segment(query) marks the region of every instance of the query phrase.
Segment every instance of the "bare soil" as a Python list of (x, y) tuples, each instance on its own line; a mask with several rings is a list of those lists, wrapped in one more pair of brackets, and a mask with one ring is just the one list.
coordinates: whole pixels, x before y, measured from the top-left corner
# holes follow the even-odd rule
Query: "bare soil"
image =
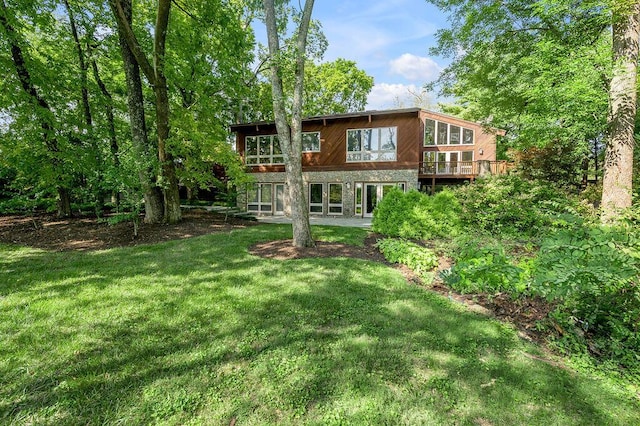
[[(183, 221), (177, 224), (140, 224), (138, 236), (134, 239), (133, 224), (126, 222), (110, 225), (93, 217), (79, 217), (60, 219), (52, 215), (40, 214), (29, 216), (0, 216), (0, 242), (57, 251), (88, 251), (156, 243), (164, 241), (187, 238), (255, 226), (256, 222), (238, 219), (200, 210), (183, 211)], [(424, 288), (444, 295), (455, 301), (466, 305), (473, 310), (515, 324), (523, 338), (540, 342), (544, 341), (544, 336), (536, 327), (538, 322), (545, 319), (551, 308), (541, 299), (512, 300), (508, 295), (463, 295), (455, 292), (437, 280), (434, 284)], [(318, 241), (313, 248), (294, 248), (289, 240), (270, 241), (252, 246), (250, 252), (261, 257), (281, 260), (332, 257), (351, 257), (389, 264), (375, 246), (379, 235), (371, 234), (365, 240), (364, 247)], [(421, 280), (409, 269), (400, 265), (392, 265), (401, 271), (409, 283), (423, 287)], [(440, 258), (440, 270), (450, 266), (447, 258)]]

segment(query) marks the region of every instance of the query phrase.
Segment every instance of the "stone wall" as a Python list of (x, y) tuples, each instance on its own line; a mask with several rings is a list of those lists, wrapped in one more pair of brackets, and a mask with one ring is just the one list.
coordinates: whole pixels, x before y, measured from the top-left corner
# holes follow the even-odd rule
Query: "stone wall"
[[(303, 178), (305, 182), (305, 196), (307, 196), (308, 186), (309, 183), (320, 183), (324, 184), (324, 215), (328, 215), (328, 183), (343, 183), (343, 216), (350, 217), (354, 215), (355, 207), (355, 184), (359, 182), (366, 183), (404, 183), (406, 190), (414, 189), (418, 189), (418, 172), (415, 168), (406, 170), (369, 170), (347, 171), (307, 172), (303, 172)], [(285, 172), (275, 173), (266, 172), (268, 173), (256, 173), (252, 175), (255, 179), (257, 183), (282, 183), (286, 181)], [(246, 209), (246, 198), (244, 192), (238, 195), (238, 207)], [(287, 199), (285, 203), (288, 208), (290, 204)], [(286, 210), (286, 214), (290, 213)]]

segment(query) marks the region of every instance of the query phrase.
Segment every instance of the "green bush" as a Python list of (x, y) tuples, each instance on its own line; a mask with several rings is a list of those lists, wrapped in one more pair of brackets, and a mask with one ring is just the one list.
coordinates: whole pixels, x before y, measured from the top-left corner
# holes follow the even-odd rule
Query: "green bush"
[(429, 196), (414, 190), (404, 193), (398, 189), (393, 188), (382, 200), (375, 209), (372, 227), (374, 231), (385, 235), (410, 239), (425, 239), (454, 236), (459, 233), (459, 205), (453, 191), (445, 190), (433, 196)]
[(528, 268), (514, 265), (514, 260), (507, 255), (504, 247), (501, 243), (494, 241), (486, 241), (482, 244), (478, 242), (478, 236), (460, 238), (455, 244), (460, 248), (454, 255), (455, 264), (448, 270), (442, 273), (443, 280), (448, 286), (461, 293), (488, 293), (507, 292), (515, 296), (526, 291), (527, 287), (526, 279)]
[(532, 284), (532, 291), (558, 304), (553, 316), (565, 332), (564, 338), (568, 344), (588, 347), (595, 353), (628, 367), (640, 368), (640, 232), (636, 231), (596, 228), (592, 228), (578, 232), (560, 232), (544, 241), (534, 267), (535, 278)]
[(579, 203), (576, 198), (546, 182), (527, 180), (515, 174), (479, 178), (472, 184), (460, 188), (455, 192), (460, 204), (460, 219), (463, 225), (471, 229), (487, 232), (494, 235), (515, 236), (538, 236), (543, 235), (554, 229), (572, 229), (583, 225), (590, 212), (586, 206)]
[(438, 256), (431, 250), (408, 241), (400, 239), (394, 239), (388, 238), (377, 241), (377, 246), (389, 262), (403, 264), (407, 266), (418, 275), (424, 279), (431, 279), (430, 273), (438, 264)]

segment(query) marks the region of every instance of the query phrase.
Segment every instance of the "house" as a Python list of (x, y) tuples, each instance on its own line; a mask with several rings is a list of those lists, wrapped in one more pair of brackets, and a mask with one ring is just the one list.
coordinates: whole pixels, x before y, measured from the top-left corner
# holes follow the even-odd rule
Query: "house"
[[(496, 131), (488, 132), (479, 124), (444, 114), (414, 108), (393, 110), (360, 112), (306, 118), (303, 122), (303, 172), (307, 193), (310, 215), (371, 216), (376, 205), (390, 188), (433, 190), (436, 184), (445, 184), (470, 180), (483, 173), (503, 173), (505, 164), (496, 161)], [(283, 159), (279, 146), (276, 128), (274, 122), (259, 122), (232, 125), (231, 130), (236, 133), (237, 150), (256, 181), (239, 200), (240, 206), (251, 212), (264, 215), (280, 215), (288, 213), (288, 206)]]

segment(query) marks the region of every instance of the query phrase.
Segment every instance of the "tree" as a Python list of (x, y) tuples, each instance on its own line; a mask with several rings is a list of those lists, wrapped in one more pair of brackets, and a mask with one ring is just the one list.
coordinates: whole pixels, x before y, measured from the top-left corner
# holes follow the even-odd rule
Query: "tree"
[(431, 2), (452, 14), (452, 28), (438, 32), (438, 46), (431, 51), (454, 58), (451, 64), (444, 72), (438, 82), (444, 94), (457, 97), (462, 105), (464, 118), (482, 121), (489, 126), (507, 129), (506, 143), (519, 150), (534, 148), (550, 152), (558, 145), (571, 148), (559, 150), (567, 155), (567, 163), (576, 158), (572, 181), (578, 183), (581, 173), (582, 159), (592, 157), (593, 148), (602, 137), (606, 129), (608, 84), (611, 64), (610, 19), (603, 1), (591, 0), (576, 2), (565, 0), (510, 0), (499, 2), (437, 0)]
[(358, 69), (354, 61), (339, 58), (332, 62), (325, 62), (317, 65), (309, 60), (305, 66), (305, 77), (304, 92), (305, 100), (303, 108), (305, 116), (311, 116), (363, 111), (367, 102), (367, 97), (373, 86), (373, 77), (367, 75), (365, 71)]
[(165, 47), (171, 4), (171, 0), (159, 0), (158, 5), (154, 30), (153, 57), (153, 66), (151, 65), (130, 25), (130, 20), (127, 16), (121, 0), (111, 0), (112, 8), (120, 31), (141, 70), (154, 89), (155, 99), (157, 143), (156, 147), (163, 180), (164, 208), (164, 220), (169, 223), (175, 223), (181, 220), (180, 202), (177, 178), (173, 156), (167, 149), (167, 145), (170, 129), (169, 123), (170, 117), (170, 108), (167, 82), (165, 74)]
[(58, 216), (65, 217), (71, 215), (71, 199), (68, 181), (60, 153), (61, 149), (57, 134), (58, 130), (58, 122), (56, 115), (49, 102), (42, 94), (34, 82), (33, 77), (23, 50), (21, 36), (12, 23), (16, 18), (10, 14), (6, 2), (2, 0), (0, 4), (0, 26), (10, 48), (13, 66), (26, 100), (28, 108), (39, 124), (42, 140), (46, 149), (46, 158), (51, 167), (58, 197), (57, 204)]
[(614, 221), (619, 210), (630, 207), (632, 203), (633, 164), (635, 143), (634, 130), (636, 117), (637, 67), (639, 49), (640, 25), (640, 1), (613, 2), (612, 19), (613, 47), (613, 73), (610, 84), (609, 95), (610, 110), (609, 121), (609, 138), (606, 150), (603, 181), (602, 208), (602, 221), (606, 223)]
[(294, 81), (290, 117), (287, 112), (283, 82), (280, 43), (274, 0), (263, 0), (270, 56), (269, 61), (270, 74), (272, 86), (273, 106), (276, 126), (282, 152), (284, 157), (291, 210), (293, 233), (293, 246), (298, 247), (313, 247), (315, 243), (312, 237), (310, 227), (302, 173), (302, 127), (304, 76), (304, 70), (306, 59), (307, 38), (314, 1), (306, 0), (295, 36), (294, 52), (295, 56)]

